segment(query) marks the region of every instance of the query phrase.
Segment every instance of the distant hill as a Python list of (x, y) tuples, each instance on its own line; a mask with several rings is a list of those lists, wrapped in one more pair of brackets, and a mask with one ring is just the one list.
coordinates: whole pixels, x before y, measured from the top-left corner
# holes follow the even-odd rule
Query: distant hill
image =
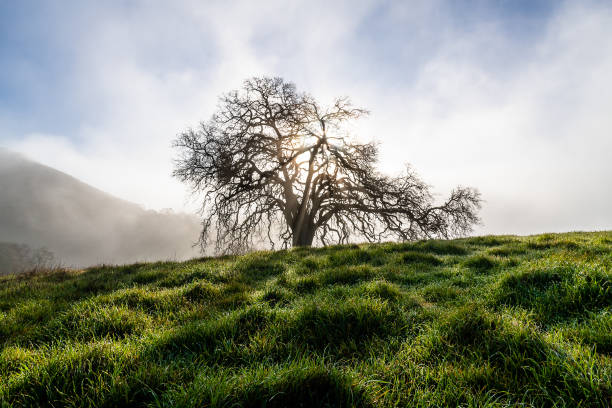
[(0, 149), (0, 242), (25, 244), (33, 248), (46, 248), (54, 254), (56, 259), (69, 266), (83, 266), (102, 263), (123, 263), (149, 260), (184, 259), (198, 255), (198, 249), (191, 246), (197, 240), (200, 227), (199, 220), (193, 215), (160, 212), (147, 210), (136, 204), (119, 199), (82, 182), (67, 174), (29, 160), (17, 154)]

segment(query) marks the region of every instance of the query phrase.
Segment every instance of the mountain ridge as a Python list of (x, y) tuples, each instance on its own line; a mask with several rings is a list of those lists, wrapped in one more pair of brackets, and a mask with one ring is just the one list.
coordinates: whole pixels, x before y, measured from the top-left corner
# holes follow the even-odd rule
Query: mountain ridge
[(139, 205), (113, 196), (70, 175), (33, 161), (4, 149), (0, 149), (0, 242), (26, 244), (32, 247), (47, 247), (64, 263), (73, 266), (83, 266), (102, 263), (119, 263), (173, 259), (179, 260), (197, 256), (199, 252), (193, 245), (197, 240), (200, 228), (200, 221), (195, 215), (161, 212), (145, 209)]

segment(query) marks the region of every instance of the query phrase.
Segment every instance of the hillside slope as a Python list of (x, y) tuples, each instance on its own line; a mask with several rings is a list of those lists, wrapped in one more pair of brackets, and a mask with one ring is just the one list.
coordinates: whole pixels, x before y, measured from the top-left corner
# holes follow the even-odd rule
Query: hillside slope
[(200, 226), (198, 218), (190, 215), (148, 211), (137, 205), (114, 197), (90, 186), (64, 173), (32, 161), (0, 148), (0, 241), (28, 245), (33, 248), (45, 247), (52, 251), (65, 265), (89, 265), (103, 263), (122, 263), (149, 260), (174, 259), (185, 259), (196, 256), (198, 252), (192, 246), (198, 237)]
[(549, 234), (531, 237), (493, 236), (446, 241), (350, 246), (254, 253), (246, 256), (196, 260), (180, 263), (143, 264), (0, 278), (0, 401), (2, 406), (144, 406), (215, 407), (348, 406), (371, 407), (408, 406), (564, 406), (607, 407), (612, 399), (612, 232)]

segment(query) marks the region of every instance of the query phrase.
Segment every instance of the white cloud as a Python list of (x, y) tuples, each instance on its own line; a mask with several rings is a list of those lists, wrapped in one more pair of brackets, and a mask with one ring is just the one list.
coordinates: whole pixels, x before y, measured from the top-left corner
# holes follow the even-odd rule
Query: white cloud
[[(382, 141), (382, 169), (397, 173), (407, 161), (443, 195), (456, 184), (479, 186), (486, 201), (482, 214), (485, 225), (478, 232), (527, 233), (557, 230), (612, 228), (612, 219), (606, 207), (612, 198), (610, 154), (612, 150), (610, 107), (612, 60), (612, 14), (609, 8), (593, 4), (582, 6), (568, 2), (530, 42), (518, 42), (493, 21), (484, 20), (467, 30), (453, 22), (444, 2), (423, 2), (407, 8), (397, 4), (383, 16), (401, 38), (376, 38), (376, 28), (368, 28), (377, 12), (375, 3), (362, 2), (320, 3), (268, 3), (242, 2), (230, 7), (224, 2), (183, 2), (178, 5), (161, 2), (150, 8), (148, 2), (120, 11), (105, 8), (81, 22), (73, 27), (75, 71), (67, 97), (74, 98), (87, 112), (70, 135), (48, 135), (46, 128), (11, 141), (8, 147), (71, 174), (117, 196), (155, 208), (195, 208), (186, 198), (184, 187), (171, 178), (173, 152), (169, 145), (177, 132), (206, 118), (213, 112), (218, 94), (236, 87), (247, 76), (278, 73), (325, 101), (344, 93), (371, 110), (373, 115), (355, 128), (359, 134)], [(374, 47), (389, 47), (388, 54), (374, 54)], [(373, 61), (374, 55), (388, 55), (388, 60)]]
[[(579, 229), (603, 229), (612, 227), (612, 216), (608, 215), (608, 204), (612, 199), (612, 185), (608, 182), (612, 171), (611, 155), (612, 151), (612, 118), (609, 113), (612, 91), (612, 50), (610, 44), (602, 40), (611, 36), (611, 10), (568, 7), (551, 21), (544, 36), (523, 53), (524, 59), (510, 75), (489, 68), (477, 57), (491, 47), (504, 48), (507, 39), (493, 30), (475, 40), (460, 35), (444, 48), (421, 69), (413, 89), (402, 89), (387, 96), (378, 109), (385, 112), (383, 119), (373, 118), (369, 130), (381, 132), (383, 144), (383, 162), (389, 171), (399, 168), (400, 163), (407, 159), (441, 192), (458, 183), (478, 186), (486, 200), (482, 215), (485, 224), (478, 232), (497, 233), (530, 233)], [(466, 41), (472, 46), (456, 46)]]

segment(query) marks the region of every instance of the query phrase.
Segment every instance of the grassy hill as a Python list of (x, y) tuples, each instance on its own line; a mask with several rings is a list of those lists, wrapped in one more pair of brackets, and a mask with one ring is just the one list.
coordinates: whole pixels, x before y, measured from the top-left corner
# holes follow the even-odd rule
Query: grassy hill
[(610, 406), (612, 399), (612, 232), (553, 234), (528, 237), (494, 236), (445, 241), (349, 246), (254, 253), (246, 256), (196, 260), (182, 263), (162, 263), (96, 267), (83, 271), (67, 271), (0, 278), (0, 406), (179, 406), (183, 407), (290, 406)]

